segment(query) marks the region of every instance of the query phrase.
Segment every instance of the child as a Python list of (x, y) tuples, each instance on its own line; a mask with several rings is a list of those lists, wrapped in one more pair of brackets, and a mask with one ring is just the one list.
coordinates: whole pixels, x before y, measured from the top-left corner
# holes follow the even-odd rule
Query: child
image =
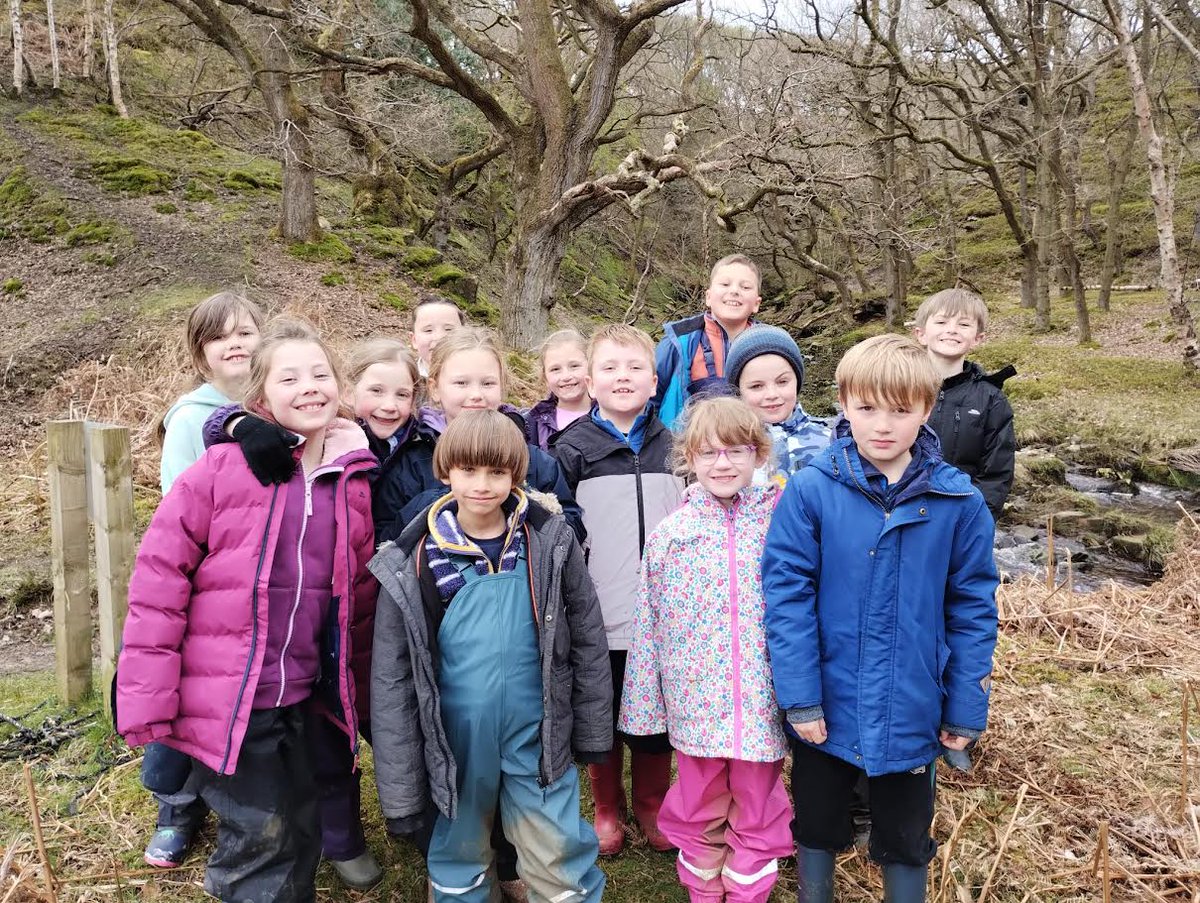
[(163, 420), (163, 445), (160, 471), (162, 491), (166, 493), (179, 475), (196, 461), (204, 452), (202, 428), (209, 415), (218, 408), (240, 400), (249, 373), (250, 357), (257, 346), (263, 321), (261, 311), (257, 305), (237, 293), (226, 291), (211, 296), (198, 304), (189, 314), (186, 327), (186, 344), (193, 363), (203, 383), (196, 389), (181, 397), (168, 411)]
[[(588, 389), (597, 404), (588, 417), (579, 419), (552, 439), (552, 452), (561, 465), (568, 485), (579, 499), (590, 539), (588, 566), (597, 590), (606, 627), (614, 690), (614, 719), (618, 711), (637, 589), (637, 575), (647, 535), (681, 502), (682, 481), (671, 472), (671, 436), (649, 403), (655, 385), (653, 343), (647, 334), (631, 326), (612, 325), (596, 330), (588, 346)], [(666, 735), (660, 731), (657, 737), (629, 739), (634, 812), (651, 847), (661, 850), (674, 849), (657, 827), (657, 814), (670, 782), (671, 754)], [(589, 766), (601, 855), (615, 855), (623, 849), (626, 803), (623, 776), (623, 737), (618, 735), (612, 754), (603, 762)]]
[(430, 295), (420, 298), (414, 312), (411, 339), (413, 349), (417, 357), (419, 372), (422, 377), (427, 377), (432, 353), (438, 342), (444, 337), (467, 323), (465, 314), (452, 300), (438, 296)]
[(713, 267), (706, 295), (706, 312), (664, 325), (664, 335), (656, 351), (657, 390), (655, 402), (660, 417), (669, 428), (673, 428), (690, 396), (707, 394), (728, 394), (728, 383), (725, 378), (725, 360), (730, 342), (747, 329), (761, 302), (759, 269), (750, 258), (740, 253), (721, 258)]
[(824, 422), (808, 415), (797, 400), (804, 379), (804, 363), (799, 347), (786, 331), (775, 326), (757, 325), (744, 332), (731, 343), (726, 364), (728, 379), (739, 395), (760, 416), (773, 442), (774, 472), (768, 475), (763, 468), (755, 473), (755, 483), (761, 483), (773, 476), (782, 483), (829, 444), (830, 430)]
[[(427, 387), (429, 397), (436, 408), (421, 408), (421, 420), (429, 434), (436, 437), (462, 412), (479, 409), (498, 409), (513, 419), (524, 433), (525, 421), (515, 409), (502, 404), (508, 376), (506, 361), (493, 331), (476, 327), (462, 327), (438, 343), (432, 355)], [(411, 519), (446, 491), (445, 484), (436, 478), (433, 468), (433, 442), (422, 442), (410, 446), (397, 466), (377, 483), (376, 509), (383, 524), (378, 532), (381, 539), (394, 539)], [(565, 515), (582, 542), (583, 536), (582, 515), (554, 459), (538, 448), (530, 447), (528, 484), (532, 489), (556, 495)]]
[(677, 454), (687, 471), (694, 474), (699, 485), (690, 488), (685, 506), (667, 517), (652, 534), (646, 549), (622, 702), (620, 730), (632, 734), (656, 733), (666, 728), (676, 752), (678, 779), (668, 792), (658, 817), (659, 829), (680, 849), (676, 870), (693, 903), (766, 903), (777, 878), (777, 858), (792, 854), (791, 804), (781, 778), (787, 747), (780, 724), (766, 652), (760, 562), (771, 515), (780, 490), (776, 485), (750, 486), (756, 469), (768, 463), (772, 444), (756, 414), (740, 400), (714, 397), (690, 407)]
[(551, 436), (589, 412), (593, 404), (586, 386), (587, 364), (586, 340), (575, 329), (564, 329), (551, 334), (542, 344), (540, 354), (543, 375), (549, 391), (548, 397), (534, 405), (526, 416), (526, 434), (528, 443), (548, 451)]
[(987, 324), (987, 309), (982, 297), (963, 289), (946, 289), (927, 298), (917, 310), (914, 333), (927, 352), (942, 381), (937, 400), (929, 419), (929, 425), (941, 440), (943, 458), (969, 475), (974, 485), (981, 491), (994, 518), (999, 518), (1013, 481), (1016, 445), (1012, 410), (1002, 390), (1003, 382), (1017, 372), (1011, 365), (987, 376), (977, 363), (965, 361), (966, 356), (984, 340)]
[(966, 476), (940, 459), (936, 437), (924, 426), (941, 382), (921, 347), (910, 338), (887, 334), (862, 342), (845, 354), (835, 373), (845, 418), (835, 429), (836, 440), (788, 482), (769, 529), (762, 565), (768, 644), (777, 698), (786, 715), (793, 756), (792, 783), (801, 903), (830, 903), (835, 853), (851, 844), (850, 794), (860, 772), (868, 776), (871, 819), (870, 856), (883, 866), (886, 899), (892, 903), (923, 901), (928, 866), (937, 846), (929, 835), (934, 803), (934, 762), (942, 746), (960, 751), (985, 729), (998, 616), (994, 599), (998, 579), (992, 555), (994, 526), (981, 495)]
[(605, 875), (596, 866), (596, 834), (580, 816), (578, 780), (572, 755), (585, 761), (605, 754), (611, 746), (611, 689), (601, 615), (579, 544), (565, 520), (530, 502), (519, 486), (525, 481), (529, 450), (518, 427), (501, 412), (480, 409), (454, 418), (436, 445), (433, 469), (451, 490), (410, 523), (395, 543), (385, 544), (370, 564), (382, 585), (377, 614), (372, 677), (375, 770), (382, 810), (393, 832), (415, 830), (432, 804), (438, 811), (427, 856), (434, 901), (481, 903), (493, 894), (490, 834), (497, 804), (519, 853), (519, 870), (534, 900), (600, 901)]
[[(189, 313), (185, 333), (187, 350), (203, 384), (182, 397), (168, 410), (161, 424), (162, 451), (160, 473), (162, 491), (165, 496), (177, 478), (203, 454), (202, 426), (213, 410), (241, 398), (249, 372), (250, 356), (258, 345), (263, 316), (257, 305), (235, 292), (220, 292), (202, 301)], [(173, 794), (155, 793), (158, 809), (156, 828), (144, 852), (144, 860), (154, 867), (173, 868), (183, 864), (192, 841), (208, 810), (186, 783)], [(151, 743), (143, 765), (144, 773), (173, 768), (187, 771), (187, 759), (170, 749)]]
[(353, 756), (357, 733), (355, 682), (368, 676), (352, 673), (352, 657), (364, 614), (373, 609), (375, 585), (366, 568), (374, 546), (366, 472), (376, 464), (359, 427), (338, 417), (338, 376), (331, 354), (310, 326), (278, 320), (263, 338), (252, 359), (245, 399), (247, 408), (300, 436), (297, 473), (284, 485), (262, 486), (250, 472), (239, 446), (228, 444), (211, 449), (181, 477), (155, 513), (139, 552), (129, 590), (129, 608), (117, 678), (118, 727), (132, 747), (156, 740), (193, 758), (191, 784), (220, 820), (217, 845), (208, 865), (204, 890), (222, 900), (312, 901), (320, 850), (317, 792), (309, 751), (311, 711), (320, 711), (343, 730), (342, 741)]

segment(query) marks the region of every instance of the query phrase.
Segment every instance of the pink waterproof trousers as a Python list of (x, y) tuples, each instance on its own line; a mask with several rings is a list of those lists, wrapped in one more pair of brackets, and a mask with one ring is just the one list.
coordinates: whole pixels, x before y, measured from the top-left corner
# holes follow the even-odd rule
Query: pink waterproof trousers
[(792, 814), (791, 803), (781, 779), (783, 760), (764, 763), (731, 759), (694, 757), (676, 752), (678, 779), (668, 792), (658, 816), (658, 827), (679, 849), (677, 872), (693, 903), (766, 903), (777, 877), (777, 858), (789, 855), (794, 851), (790, 825)]

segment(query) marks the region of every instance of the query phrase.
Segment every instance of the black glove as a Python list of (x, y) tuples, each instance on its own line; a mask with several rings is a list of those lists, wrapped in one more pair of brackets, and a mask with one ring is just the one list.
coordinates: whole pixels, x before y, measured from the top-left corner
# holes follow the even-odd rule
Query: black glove
[(235, 424), (232, 430), (232, 436), (238, 443), (253, 474), (262, 485), (283, 484), (291, 478), (296, 466), (293, 450), (300, 440), (297, 435), (277, 425), (251, 415), (246, 415)]

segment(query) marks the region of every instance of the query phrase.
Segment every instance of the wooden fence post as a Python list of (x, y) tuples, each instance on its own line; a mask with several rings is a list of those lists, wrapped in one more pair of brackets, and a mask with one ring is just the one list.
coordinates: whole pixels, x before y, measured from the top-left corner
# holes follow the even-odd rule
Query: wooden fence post
[(56, 670), (59, 692), (65, 702), (73, 704), (88, 696), (91, 688), (91, 645), (92, 625), (90, 612), (88, 507), (83, 420), (51, 421), (47, 426), (53, 572)]
[(112, 719), (110, 690), (115, 672), (118, 648), (128, 605), (128, 586), (135, 552), (132, 483), (132, 466), (129, 431), (124, 426), (96, 425), (90, 428), (89, 468), (95, 541), (100, 651), (100, 687), (105, 713)]

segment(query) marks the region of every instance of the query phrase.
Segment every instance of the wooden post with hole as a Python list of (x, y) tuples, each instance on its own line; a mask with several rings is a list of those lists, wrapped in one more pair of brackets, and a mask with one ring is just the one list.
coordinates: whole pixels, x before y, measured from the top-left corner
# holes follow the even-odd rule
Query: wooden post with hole
[(84, 422), (80, 420), (52, 421), (47, 426), (49, 483), (53, 572), (56, 670), (59, 693), (66, 703), (73, 704), (85, 698), (91, 690), (91, 646), (92, 626), (90, 608), (88, 498), (86, 474)]
[(128, 588), (135, 550), (132, 469), (129, 431), (125, 426), (95, 425), (90, 428), (89, 468), (95, 541), (100, 653), (100, 686), (105, 713), (112, 719), (110, 686), (115, 673), (117, 654), (128, 605)]

